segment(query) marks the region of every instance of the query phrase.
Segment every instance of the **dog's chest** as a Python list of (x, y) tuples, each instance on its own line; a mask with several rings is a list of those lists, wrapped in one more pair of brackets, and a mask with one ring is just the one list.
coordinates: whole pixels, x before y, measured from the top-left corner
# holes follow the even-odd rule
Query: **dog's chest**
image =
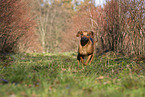
[(88, 53), (88, 52), (86, 47), (80, 47), (80, 54), (85, 55)]
[(87, 55), (93, 52), (93, 46), (92, 45), (82, 46), (80, 44), (79, 49), (79, 53), (82, 55)]

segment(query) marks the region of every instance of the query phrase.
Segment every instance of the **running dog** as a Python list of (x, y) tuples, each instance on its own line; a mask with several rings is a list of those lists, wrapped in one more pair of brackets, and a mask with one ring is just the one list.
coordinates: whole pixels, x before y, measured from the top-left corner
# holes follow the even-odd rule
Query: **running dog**
[[(90, 65), (92, 61), (94, 56), (95, 43), (94, 42), (94, 32), (90, 31), (79, 31), (76, 36), (76, 37), (80, 37), (81, 38), (80, 41), (78, 49), (78, 53), (77, 60), (79, 65), (80, 63), (80, 59), (81, 61), (81, 63), (85, 65), (87, 65), (88, 61)], [(84, 62), (84, 57), (87, 57), (88, 55), (88, 57), (85, 63)]]

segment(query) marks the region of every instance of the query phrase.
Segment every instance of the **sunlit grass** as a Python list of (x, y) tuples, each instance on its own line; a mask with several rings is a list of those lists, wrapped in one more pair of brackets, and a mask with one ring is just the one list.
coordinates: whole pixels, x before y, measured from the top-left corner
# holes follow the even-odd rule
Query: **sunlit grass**
[(22, 96), (37, 97), (78, 97), (76, 96), (83, 97), (139, 97), (145, 97), (145, 73), (144, 68), (142, 64), (145, 64), (144, 62), (137, 62), (130, 58), (122, 56), (116, 55), (112, 52), (108, 53), (98, 57), (95, 57), (91, 65), (83, 66), (77, 64), (76, 57), (77, 53), (69, 53), (47, 54), (19, 54), (15, 55), (7, 56), (10, 62), (4, 61), (0, 63), (0, 97), (6, 97), (11, 96), (18, 97)]

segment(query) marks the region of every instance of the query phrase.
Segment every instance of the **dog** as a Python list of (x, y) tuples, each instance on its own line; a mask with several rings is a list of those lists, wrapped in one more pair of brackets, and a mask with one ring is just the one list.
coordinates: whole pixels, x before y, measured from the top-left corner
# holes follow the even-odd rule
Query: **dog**
[[(92, 31), (79, 31), (76, 36), (76, 37), (80, 37), (81, 38), (80, 41), (78, 49), (78, 53), (77, 58), (78, 64), (80, 64), (80, 59), (81, 61), (81, 63), (85, 65), (89, 64), (88, 63), (88, 61), (90, 65), (92, 61), (94, 56), (95, 43), (94, 38), (94, 32)], [(84, 62), (84, 57), (87, 57), (88, 55), (88, 57), (85, 63)]]

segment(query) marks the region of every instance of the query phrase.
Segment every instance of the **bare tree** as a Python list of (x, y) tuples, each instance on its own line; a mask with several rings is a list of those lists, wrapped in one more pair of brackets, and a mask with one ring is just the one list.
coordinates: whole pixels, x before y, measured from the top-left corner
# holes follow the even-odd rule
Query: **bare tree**
[(62, 40), (62, 36), (61, 38), (63, 32), (65, 32), (65, 30), (67, 27), (67, 25), (66, 25), (68, 21), (67, 21), (70, 16), (70, 12), (67, 10), (71, 10), (68, 8), (71, 8), (70, 5), (71, 7), (70, 3), (71, 5), (71, 0), (70, 1), (68, 0), (69, 1), (61, 0), (63, 1), (52, 0), (51, 2), (47, 0), (44, 2), (39, 1), (41, 0), (36, 0), (37, 4), (36, 8), (39, 13), (37, 17), (39, 27), (38, 25), (38, 33), (40, 36), (41, 43), (43, 48), (43, 52), (57, 52), (61, 51), (61, 47), (60, 46)]

